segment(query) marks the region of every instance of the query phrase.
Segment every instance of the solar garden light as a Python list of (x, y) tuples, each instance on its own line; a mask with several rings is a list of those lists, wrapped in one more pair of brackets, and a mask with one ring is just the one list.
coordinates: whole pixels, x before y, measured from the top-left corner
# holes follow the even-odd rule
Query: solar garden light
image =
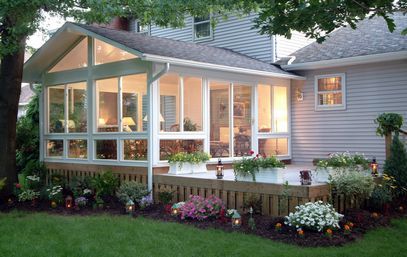
[(134, 202), (130, 199), (129, 199), (126, 204), (126, 212), (131, 215), (134, 211), (135, 210), (135, 206)]
[(239, 228), (241, 225), (242, 220), (241, 219), (241, 215), (236, 211), (235, 210), (234, 214), (233, 214), (231, 219), (232, 223), (232, 227), (235, 228)]
[(371, 173), (373, 177), (374, 176), (377, 177), (378, 175), (378, 164), (375, 157), (374, 156), (370, 165), (371, 169)]

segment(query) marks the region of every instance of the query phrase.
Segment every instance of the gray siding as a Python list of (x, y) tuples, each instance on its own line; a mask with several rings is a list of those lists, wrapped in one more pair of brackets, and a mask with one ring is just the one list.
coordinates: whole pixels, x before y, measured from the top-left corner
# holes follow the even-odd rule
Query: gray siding
[(293, 31), (291, 39), (288, 39), (282, 36), (276, 36), (276, 42), (275, 40), (276, 48), (276, 55), (277, 59), (279, 58), (288, 56), (299, 49), (313, 42), (314, 42), (314, 40), (306, 38), (304, 34), (299, 32)]
[[(297, 72), (307, 77), (306, 82), (293, 81), (292, 96), (292, 152), (293, 162), (311, 162), (313, 158), (322, 158), (333, 152), (344, 151), (365, 153), (367, 157), (376, 156), (381, 164), (384, 160), (384, 139), (375, 134), (376, 126), (373, 121), (378, 115), (384, 112), (394, 112), (402, 114), (407, 122), (407, 59), (403, 61), (380, 63), (311, 71)], [(315, 111), (314, 82), (314, 76), (334, 73), (346, 73), (346, 89), (347, 109), (332, 111)], [(301, 103), (297, 101), (295, 93), (298, 86), (304, 93), (304, 99)]]
[[(272, 63), (272, 43), (270, 37), (266, 35), (260, 35), (255, 29), (251, 29), (253, 25), (252, 20), (257, 16), (253, 14), (248, 16), (241, 17), (232, 15), (226, 20), (220, 20), (218, 24), (217, 24), (213, 33), (213, 39), (205, 41), (197, 41), (197, 43), (226, 48), (269, 63)], [(185, 23), (185, 27), (181, 29), (162, 28), (154, 26), (151, 29), (151, 35), (156, 36), (169, 38), (177, 40), (193, 42), (192, 21), (192, 17), (187, 17)]]

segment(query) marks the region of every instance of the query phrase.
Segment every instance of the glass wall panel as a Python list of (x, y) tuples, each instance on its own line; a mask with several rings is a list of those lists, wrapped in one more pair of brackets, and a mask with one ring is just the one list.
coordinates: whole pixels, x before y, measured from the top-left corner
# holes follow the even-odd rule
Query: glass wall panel
[(66, 70), (70, 70), (74, 69), (83, 68), (88, 66), (87, 59), (87, 50), (88, 46), (87, 42), (87, 38), (84, 38), (80, 43), (76, 45), (73, 49), (62, 58), (49, 72), (57, 72)]
[(263, 85), (259, 84), (257, 88), (258, 92), (257, 91), (258, 97), (258, 131), (261, 132), (272, 132), (272, 126), (271, 101), (272, 89), (271, 85)]
[(87, 132), (87, 101), (86, 82), (81, 82), (67, 85), (68, 93), (68, 131), (72, 133), (77, 132)]
[(198, 139), (200, 140), (160, 140), (160, 160), (168, 160), (168, 157), (176, 153), (183, 152), (190, 153), (198, 151), (203, 151), (203, 144), (204, 140), (202, 139)]
[(130, 140), (123, 140), (123, 151), (124, 155), (123, 159), (126, 160), (147, 160), (147, 140), (144, 139), (140, 140), (132, 140), (128, 139)]
[(138, 57), (126, 51), (120, 49), (112, 45), (106, 43), (97, 39), (94, 39), (95, 57), (95, 65), (120, 61), (136, 58)]
[(96, 80), (97, 104), (97, 124), (98, 132), (118, 132), (118, 78), (110, 78), (112, 79)]
[(246, 156), (250, 152), (251, 148), (251, 101), (251, 86), (235, 84), (233, 88), (233, 121), (234, 143), (234, 156)]
[(183, 77), (184, 97), (183, 95), (184, 119), (183, 125), (184, 127), (184, 131), (202, 131), (203, 127), (202, 126), (202, 117), (203, 113), (202, 104), (203, 97), (202, 96), (202, 79), (195, 77)]
[(87, 140), (81, 139), (79, 140), (68, 140), (69, 149), (68, 154), (68, 158), (87, 159)]
[(259, 154), (269, 156), (276, 156), (274, 155), (280, 156), (278, 155), (283, 156), (288, 155), (288, 139), (286, 138), (271, 138), (267, 139), (259, 139), (258, 143), (259, 147)]
[(210, 84), (210, 153), (214, 158), (221, 157), (230, 157), (230, 129), (229, 118), (230, 106), (229, 91), (230, 85), (226, 82), (219, 82), (212, 81)]
[(49, 87), (48, 90), (48, 95), (49, 99), (48, 102), (48, 115), (49, 133), (63, 133), (65, 132), (64, 128), (65, 124), (64, 103), (64, 87), (62, 84), (61, 86), (57, 86)]
[(180, 115), (180, 89), (179, 76), (176, 74), (167, 74), (162, 77), (159, 82), (160, 86), (160, 131), (172, 132), (176, 132), (180, 131), (180, 121), (179, 123)]
[(147, 117), (146, 115), (148, 111), (147, 84), (147, 78), (146, 74), (140, 74), (127, 76), (122, 77), (122, 116), (123, 114), (122, 123), (122, 132), (140, 132), (145, 130), (147, 126)]
[(62, 157), (63, 155), (63, 140), (47, 140), (46, 143), (46, 156), (49, 157)]
[(95, 140), (96, 150), (96, 159), (104, 159), (117, 160), (117, 141), (115, 140)]
[(273, 88), (273, 125), (275, 129), (275, 132), (288, 132), (288, 116), (287, 91), (287, 87), (275, 86)]

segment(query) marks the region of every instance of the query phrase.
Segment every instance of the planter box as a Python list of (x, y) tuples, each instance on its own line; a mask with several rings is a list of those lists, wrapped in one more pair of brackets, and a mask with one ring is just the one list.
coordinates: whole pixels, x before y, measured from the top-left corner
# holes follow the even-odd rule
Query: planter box
[(358, 165), (354, 168), (337, 168), (331, 167), (323, 168), (319, 168), (316, 170), (312, 172), (312, 174), (313, 180), (317, 182), (322, 183), (328, 182), (329, 178), (329, 176), (334, 174), (338, 172), (338, 173), (350, 171), (351, 169), (356, 171), (365, 173), (366, 175), (370, 174), (370, 171), (365, 169), (360, 165)]
[(203, 173), (207, 172), (206, 165), (206, 163), (187, 163), (189, 162), (184, 163), (180, 163), (176, 162), (178, 163), (170, 163), (169, 174), (172, 174), (177, 175), (184, 174)]
[[(285, 170), (284, 168), (273, 168), (265, 169), (261, 168), (258, 170), (260, 171), (255, 174), (256, 182), (272, 183), (276, 183), (281, 184), (285, 182), (284, 176)], [(237, 175), (236, 180), (239, 181), (248, 181), (252, 183), (253, 179), (251, 175), (245, 176)]]

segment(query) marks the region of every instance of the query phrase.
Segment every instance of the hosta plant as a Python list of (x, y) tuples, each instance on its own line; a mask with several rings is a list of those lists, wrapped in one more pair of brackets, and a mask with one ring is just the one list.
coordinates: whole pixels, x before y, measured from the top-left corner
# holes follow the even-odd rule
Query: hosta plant
[(303, 205), (297, 206), (295, 212), (289, 214), (286, 218), (285, 224), (289, 226), (294, 227), (297, 229), (307, 229), (321, 232), (325, 229), (329, 228), (334, 229), (339, 229), (340, 227), (339, 223), (343, 216), (343, 215), (336, 212), (334, 208), (329, 204), (325, 203), (321, 201), (315, 202), (309, 202)]

